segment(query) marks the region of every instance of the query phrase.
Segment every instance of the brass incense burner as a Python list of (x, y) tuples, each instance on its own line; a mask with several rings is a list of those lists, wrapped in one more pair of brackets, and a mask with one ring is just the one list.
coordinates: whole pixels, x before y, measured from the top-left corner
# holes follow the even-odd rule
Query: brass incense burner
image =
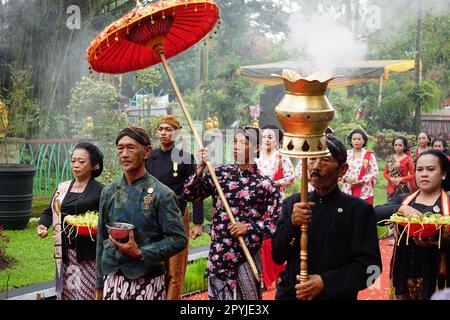
[(272, 76), (280, 78), (284, 81), (286, 93), (275, 109), (275, 113), (278, 120), (283, 128), (284, 134), (282, 146), (280, 153), (288, 156), (304, 158), (311, 157), (320, 157), (330, 155), (326, 145), (324, 131), (333, 119), (335, 111), (325, 94), (328, 83), (336, 77), (331, 77), (327, 74), (316, 72), (305, 78), (302, 77), (293, 70), (283, 69), (282, 76), (274, 74)]
[[(271, 75), (280, 78), (284, 81), (286, 93), (278, 105), (275, 109), (275, 115), (283, 127), (284, 133), (282, 147), (279, 151), (282, 154), (301, 158), (302, 163), (301, 186), (301, 203), (307, 203), (308, 186), (307, 162), (307, 158), (314, 157), (324, 157), (329, 155), (330, 153), (326, 145), (325, 131), (331, 121), (333, 120), (335, 111), (329, 101), (325, 94), (328, 84), (334, 77), (318, 72), (304, 78), (297, 73), (291, 70), (284, 69), (281, 76), (277, 75)], [(305, 283), (308, 279), (308, 224), (302, 224), (300, 228), (301, 230), (300, 247), (300, 283)]]

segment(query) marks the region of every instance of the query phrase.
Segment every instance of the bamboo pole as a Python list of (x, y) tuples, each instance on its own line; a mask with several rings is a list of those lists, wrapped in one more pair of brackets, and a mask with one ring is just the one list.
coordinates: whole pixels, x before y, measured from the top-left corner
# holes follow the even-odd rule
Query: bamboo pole
[[(192, 131), (195, 138), (201, 149), (205, 148), (204, 147), (203, 143), (195, 127), (191, 117), (186, 107), (178, 87), (167, 62), (165, 58), (162, 44), (159, 44), (154, 47), (155, 51), (160, 57), (165, 70), (169, 78), (171, 84), (175, 92), (178, 101)], [(223, 204), (231, 222), (234, 223), (236, 222), (222, 189), (219, 183), (213, 167), (210, 162), (211, 161), (206, 161), (207, 167), (211, 175), (212, 180), (219, 194), (219, 196)], [(260, 279), (258, 271), (250, 253), (242, 237), (238, 237), (239, 242), (250, 266), (253, 274), (256, 280), (260, 283)]]
[[(300, 250), (300, 283), (305, 283), (308, 279), (308, 256), (307, 252), (308, 234), (308, 224), (302, 224), (301, 227)], [(301, 158), (302, 166), (301, 189), (301, 203), (307, 203), (308, 201), (307, 192), (308, 194), (308, 187), (307, 164), (307, 158)]]

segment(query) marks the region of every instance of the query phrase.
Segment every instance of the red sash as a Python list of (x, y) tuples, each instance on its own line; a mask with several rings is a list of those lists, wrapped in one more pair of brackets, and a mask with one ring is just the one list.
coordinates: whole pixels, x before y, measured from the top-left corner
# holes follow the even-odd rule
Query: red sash
[[(365, 154), (360, 172), (358, 177), (358, 181), (362, 179), (365, 175), (369, 166), (369, 164), (370, 158), (372, 153), (371, 152), (367, 150)], [(357, 186), (352, 186), (351, 188), (353, 197), (354, 196), (359, 197), (361, 196), (362, 188), (362, 184), (358, 184)]]
[(282, 156), (281, 154), (277, 154), (276, 157), (275, 165), (277, 171), (275, 172), (273, 181), (277, 181), (283, 178), (282, 160)]
[[(449, 198), (446, 192), (442, 189), (441, 190), (441, 200), (442, 214), (446, 216), (450, 216), (450, 209)], [(440, 253), (439, 262), (439, 275), (444, 275), (444, 277), (447, 273), (447, 263), (446, 254), (444, 253)], [(420, 190), (417, 190), (417, 191), (407, 196), (402, 202), (402, 204), (407, 205), (409, 205), (412, 201), (419, 194)], [(445, 231), (443, 231), (445, 237), (448, 237), (450, 234), (450, 226), (446, 226), (441, 228)]]

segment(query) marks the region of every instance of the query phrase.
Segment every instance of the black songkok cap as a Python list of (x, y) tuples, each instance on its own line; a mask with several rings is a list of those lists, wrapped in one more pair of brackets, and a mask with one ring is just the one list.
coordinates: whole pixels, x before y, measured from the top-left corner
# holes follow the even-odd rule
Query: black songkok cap
[(326, 137), (326, 144), (332, 156), (338, 161), (340, 165), (346, 163), (347, 159), (347, 151), (343, 143), (339, 140), (332, 134), (327, 134)]
[(117, 146), (120, 139), (124, 137), (124, 136), (128, 136), (142, 145), (145, 146), (151, 145), (150, 137), (149, 136), (147, 132), (143, 129), (139, 127), (134, 126), (131, 126), (124, 128), (118, 135), (115, 142)]

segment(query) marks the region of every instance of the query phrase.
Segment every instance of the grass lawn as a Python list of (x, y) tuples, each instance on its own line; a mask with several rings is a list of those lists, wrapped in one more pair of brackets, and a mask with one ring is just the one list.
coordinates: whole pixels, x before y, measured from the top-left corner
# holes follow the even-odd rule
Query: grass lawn
[[(36, 283), (44, 282), (53, 280), (55, 276), (55, 266), (53, 256), (53, 242), (50, 236), (44, 239), (39, 238), (36, 233), (37, 221), (31, 221), (25, 230), (15, 231), (7, 230), (3, 232), (10, 238), (7, 250), (7, 256), (13, 259), (14, 263), (10, 268), (0, 271), (0, 291), (6, 291), (6, 289), (16, 288), (30, 285)], [(206, 260), (202, 263), (189, 263), (187, 269), (196, 272), (203, 268), (198, 277), (195, 275), (185, 276), (192, 280), (192, 285), (194, 289), (200, 286), (206, 265)], [(210, 243), (210, 236), (205, 232), (203, 235), (195, 240), (189, 240), (189, 248), (207, 245)], [(190, 287), (190, 281), (186, 284)]]
[(210, 238), (209, 234), (206, 233), (206, 231), (204, 231), (201, 236), (194, 240), (189, 240), (189, 248), (191, 248), (209, 245), (211, 241)]
[(34, 283), (45, 282), (54, 279), (55, 273), (55, 266), (53, 256), (53, 242), (50, 236), (44, 239), (39, 238), (36, 233), (37, 222), (30, 222), (26, 229), (18, 231), (5, 230), (4, 232), (10, 239), (6, 252), (8, 257), (12, 258), (14, 262), (13, 266), (5, 270), (0, 271), (0, 291), (6, 291), (8, 282), (8, 289), (26, 286)]

